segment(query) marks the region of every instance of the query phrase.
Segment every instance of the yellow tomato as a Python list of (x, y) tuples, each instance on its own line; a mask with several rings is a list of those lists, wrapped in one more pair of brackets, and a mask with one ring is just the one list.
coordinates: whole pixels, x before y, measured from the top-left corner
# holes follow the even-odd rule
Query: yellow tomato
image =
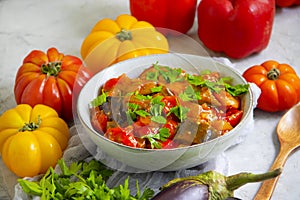
[(125, 14), (117, 16), (116, 20), (105, 18), (97, 22), (89, 34), (84, 40), (81, 47), (81, 55), (85, 62), (88, 68), (94, 72), (97, 72), (117, 62), (136, 57), (145, 55), (167, 53), (169, 50), (168, 40), (149, 23), (144, 21), (138, 21), (135, 17)]
[(45, 173), (50, 166), (55, 166), (57, 162), (62, 156), (63, 151), (66, 149), (70, 136), (68, 126), (64, 120), (60, 118), (55, 110), (45, 105), (39, 104), (33, 107), (27, 104), (18, 104), (16, 107), (6, 111), (0, 117), (0, 150), (3, 161), (8, 168), (18, 176), (22, 177), (29, 176), (29, 177), (37, 175), (41, 173)]

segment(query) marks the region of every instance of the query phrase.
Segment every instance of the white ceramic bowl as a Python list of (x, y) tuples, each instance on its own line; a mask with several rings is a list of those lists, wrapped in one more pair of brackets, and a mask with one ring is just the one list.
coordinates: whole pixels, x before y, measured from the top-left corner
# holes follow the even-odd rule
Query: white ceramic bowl
[(88, 104), (97, 96), (98, 90), (108, 79), (113, 78), (125, 73), (131, 78), (136, 77), (145, 69), (151, 66), (151, 64), (158, 62), (159, 64), (177, 68), (179, 67), (190, 73), (196, 73), (205, 69), (209, 69), (212, 71), (219, 71), (222, 76), (231, 76), (234, 80), (233, 84), (246, 84), (246, 82), (238, 71), (231, 67), (215, 61), (211, 58), (185, 54), (164, 54), (141, 57), (124, 61), (116, 64), (94, 75), (83, 88), (80, 93), (78, 98), (77, 109), (79, 121), (79, 125), (83, 126), (83, 129), (78, 129), (84, 134), (80, 134), (83, 143), (91, 142), (97, 145), (98, 149), (110, 158), (138, 170), (145, 171), (170, 171), (193, 167), (203, 163), (214, 158), (223, 152), (229, 147), (234, 144), (239, 136), (241, 131), (252, 118), (253, 106), (253, 95), (251, 90), (242, 97), (242, 108), (244, 112), (242, 120), (234, 129), (222, 136), (204, 143), (187, 147), (171, 149), (142, 149), (129, 147), (118, 143), (113, 142), (95, 131), (91, 124)]

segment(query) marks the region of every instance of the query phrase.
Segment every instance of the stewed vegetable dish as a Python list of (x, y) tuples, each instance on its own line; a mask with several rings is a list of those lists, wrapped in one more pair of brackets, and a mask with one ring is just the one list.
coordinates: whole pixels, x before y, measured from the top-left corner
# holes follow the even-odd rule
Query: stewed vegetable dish
[(223, 77), (217, 72), (212, 72), (208, 70), (201, 71), (199, 74), (190, 74), (179, 68), (172, 68), (168, 66), (163, 66), (156, 63), (145, 70), (136, 78), (130, 78), (125, 74), (107, 81), (99, 88), (98, 95), (90, 104), (91, 122), (94, 129), (100, 134), (115, 142), (123, 144), (131, 147), (153, 149), (174, 148), (198, 144), (216, 138), (225, 134), (236, 126), (242, 118), (243, 114), (241, 107), (241, 96), (248, 92), (249, 84), (244, 84), (232, 85), (232, 77)]

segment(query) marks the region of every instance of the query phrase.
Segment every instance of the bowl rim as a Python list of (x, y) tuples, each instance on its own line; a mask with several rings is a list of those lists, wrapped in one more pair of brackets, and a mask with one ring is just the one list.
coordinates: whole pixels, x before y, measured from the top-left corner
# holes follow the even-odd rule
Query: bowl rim
[[(153, 54), (145, 56), (141, 56), (116, 63), (105, 69), (95, 74), (82, 88), (78, 96), (78, 100), (76, 104), (77, 117), (78, 117), (80, 122), (94, 134), (98, 137), (105, 140), (110, 143), (118, 146), (124, 148), (126, 148), (132, 151), (154, 152), (163, 151), (175, 151), (188, 150), (192, 148), (198, 148), (204, 145), (208, 145), (208, 144), (217, 142), (219, 140), (224, 140), (229, 137), (233, 134), (237, 134), (233, 131), (245, 124), (249, 116), (252, 112), (254, 107), (254, 95), (250, 86), (246, 95), (249, 94), (249, 107), (246, 113), (244, 113), (242, 120), (231, 130), (225, 134), (216, 138), (194, 145), (178, 147), (174, 148), (158, 149), (151, 149), (135, 147), (131, 147), (111, 140), (105, 137), (99, 133), (92, 127), (86, 122), (80, 114), (80, 102), (79, 100), (81, 96), (83, 91), (88, 87), (92, 80), (99, 78), (100, 74), (104, 73), (111, 68), (116, 68), (120, 65), (123, 65), (127, 63), (135, 62), (140, 59), (147, 57), (147, 59), (158, 57), (167, 57), (171, 54), (176, 54), (185, 57), (199, 57), (196, 59), (211, 59), (213, 63), (217, 63), (223, 67), (230, 69), (233, 73), (240, 77), (240, 78), (244, 83), (242, 84), (249, 84), (237, 69), (210, 57), (195, 55), (191, 54), (177, 53), (167, 53), (165, 54)], [(91, 140), (91, 137), (88, 133), (88, 136)], [(88, 102), (87, 104), (84, 106), (88, 106)]]

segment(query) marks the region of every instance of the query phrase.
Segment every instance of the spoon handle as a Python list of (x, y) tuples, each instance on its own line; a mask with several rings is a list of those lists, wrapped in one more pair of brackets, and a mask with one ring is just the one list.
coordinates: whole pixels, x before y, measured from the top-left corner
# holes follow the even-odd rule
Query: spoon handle
[[(279, 176), (276, 177), (263, 182), (254, 199), (255, 200), (269, 200), (271, 197), (275, 188), (277, 182), (279, 178)], [(290, 146), (281, 145), (281, 147), (279, 153), (276, 158), (270, 170), (272, 170), (281, 167), (282, 169), (288, 157), (290, 152), (293, 151), (288, 147)]]

